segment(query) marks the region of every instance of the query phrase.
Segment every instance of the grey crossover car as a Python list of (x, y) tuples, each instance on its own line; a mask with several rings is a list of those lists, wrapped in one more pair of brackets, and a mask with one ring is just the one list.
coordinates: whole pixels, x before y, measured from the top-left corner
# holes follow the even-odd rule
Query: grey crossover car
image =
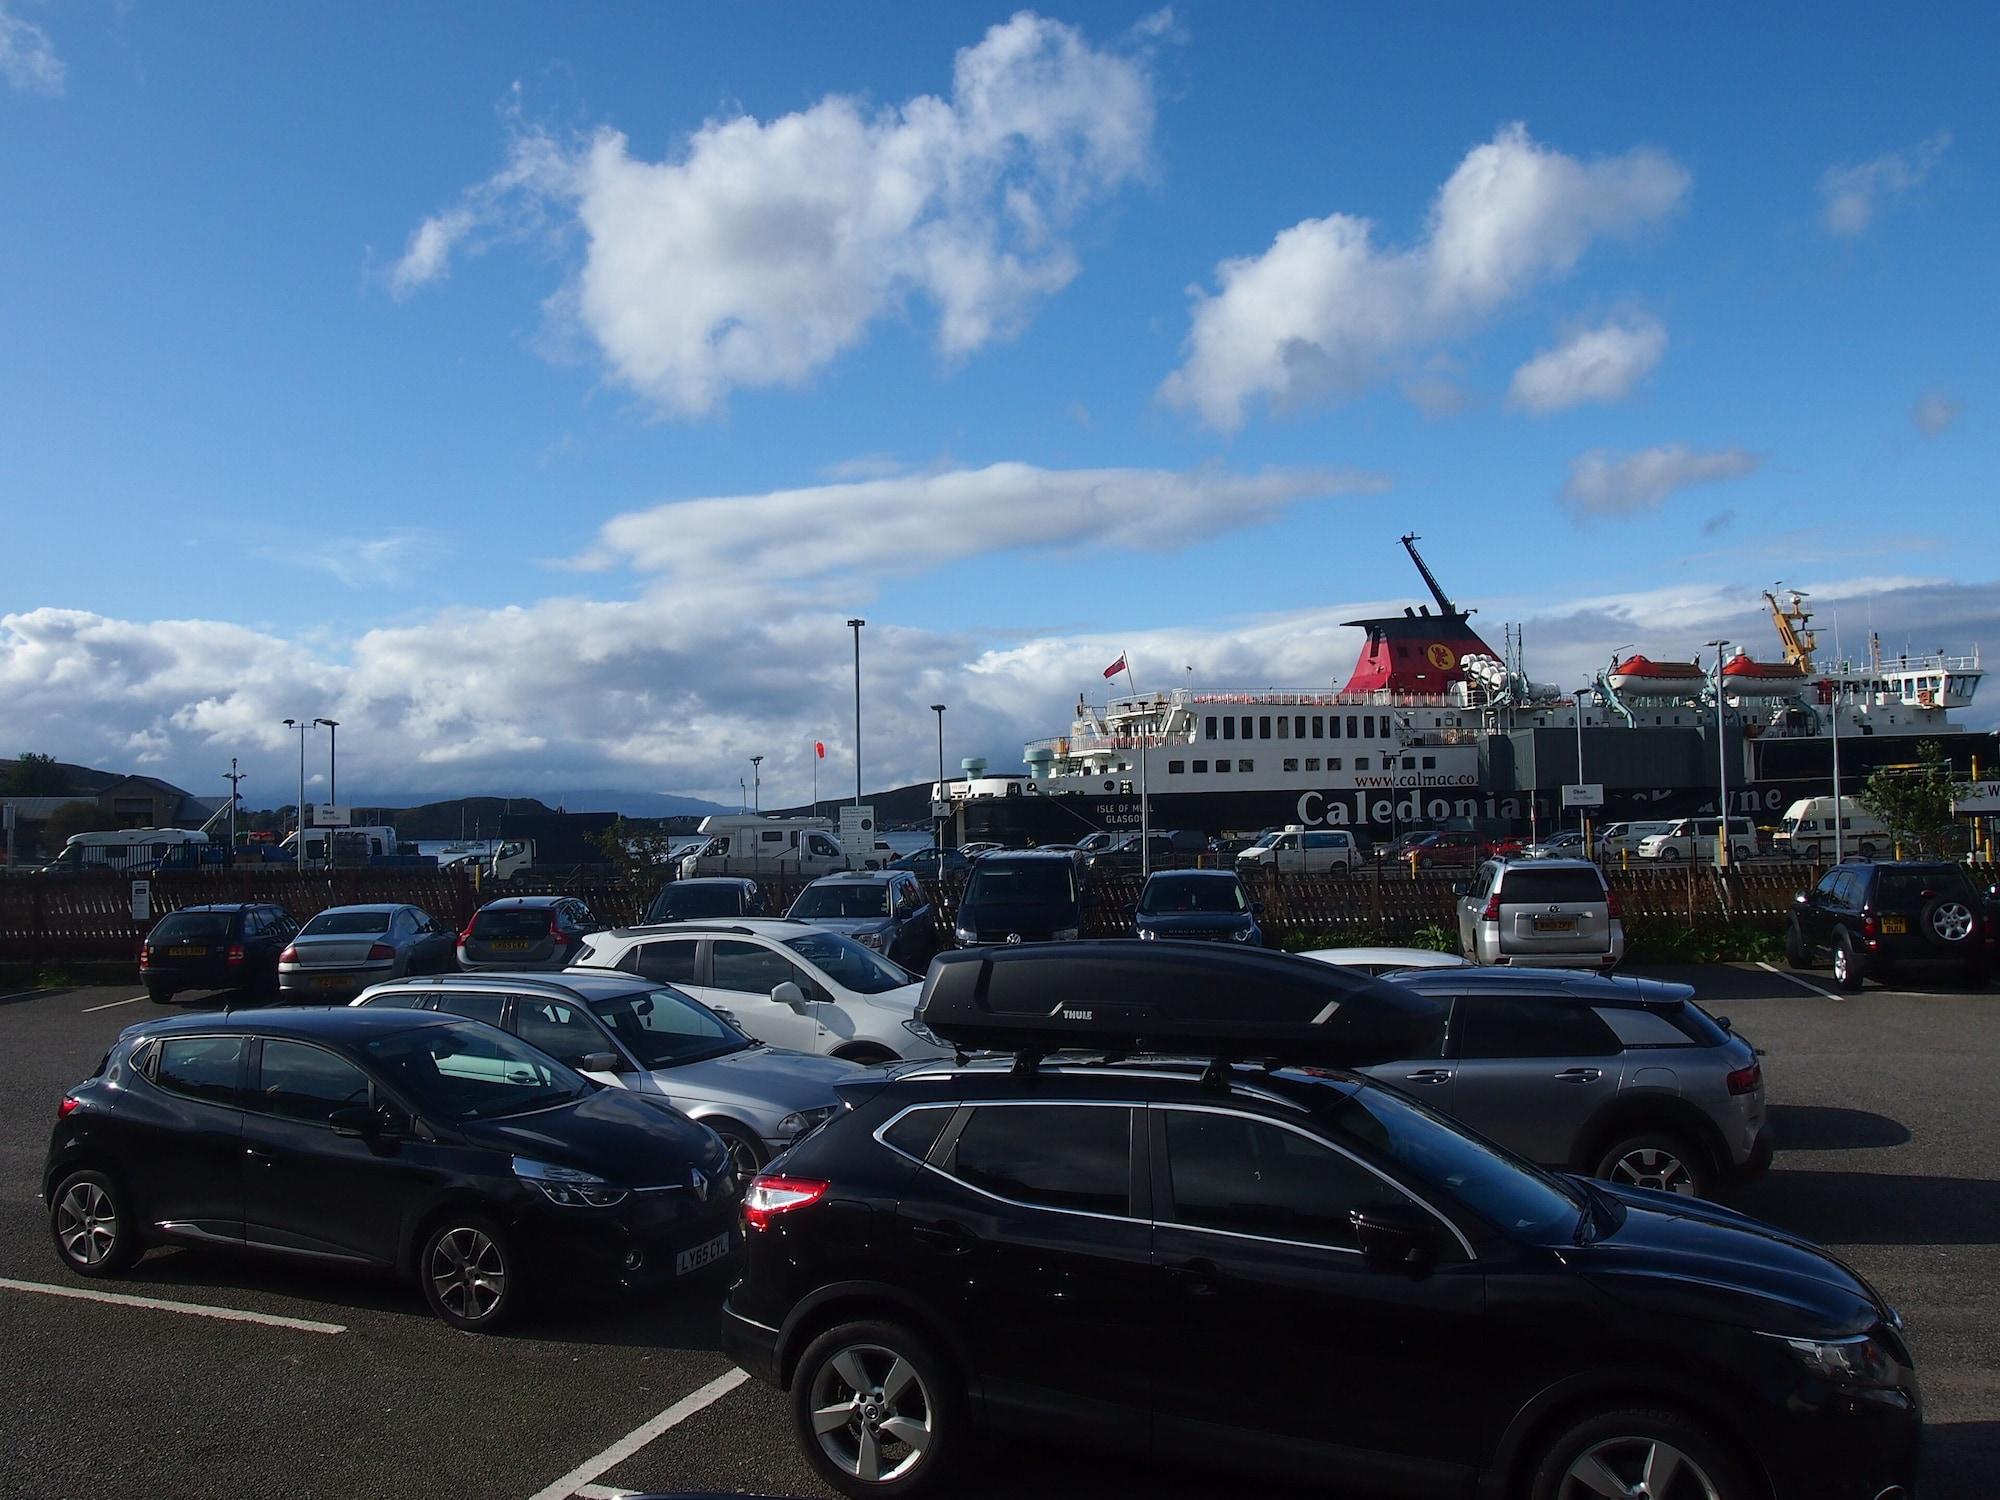
[(1696, 1004), (1691, 986), (1607, 976), (1466, 968), (1401, 971), (1385, 979), (1451, 1003), (1447, 1030), (1437, 1056), (1406, 1059), (1365, 1069), (1537, 1163), (1619, 1183), (1709, 1198), (1720, 1188), (1759, 1176), (1772, 1159), (1760, 1063), (1752, 1046)]
[(571, 971), (558, 975), (486, 973), (415, 979), (372, 987), (352, 1003), (359, 1006), (412, 1008), (452, 1013), (500, 1027), (596, 1081), (661, 1099), (720, 1134), (744, 1180), (778, 1152), (841, 1109), (833, 1085), (861, 1074), (860, 1064), (765, 1046), (698, 1001), (656, 982), (612, 971)]
[(379, 904), (333, 907), (316, 914), (297, 933), (279, 956), (279, 988), (284, 998), (336, 999), (381, 981), (415, 973), (448, 972), (455, 967), (455, 937), (451, 926), (410, 905)]
[(1458, 887), (1457, 922), (1461, 951), (1476, 963), (1506, 966), (1580, 968), (1609, 971), (1623, 959), (1625, 942), (1621, 910), (1600, 869), (1587, 860), (1499, 857), (1482, 863), (1470, 884)]

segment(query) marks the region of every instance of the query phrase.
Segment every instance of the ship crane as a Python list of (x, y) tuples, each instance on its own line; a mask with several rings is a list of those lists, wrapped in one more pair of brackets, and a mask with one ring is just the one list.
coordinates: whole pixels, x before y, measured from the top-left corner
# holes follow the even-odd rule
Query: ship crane
[(1462, 618), (1477, 610), (1459, 611), (1443, 592), (1441, 586), (1424, 561), (1414, 544), (1421, 538), (1415, 533), (1401, 535), (1400, 541), (1408, 553), (1444, 615)]
[(1775, 592), (1785, 587), (1781, 582), (1762, 592), (1769, 607), (1787, 664), (1797, 669), (1802, 676), (1810, 676), (1815, 671), (1814, 656), (1817, 646), (1816, 633), (1807, 627), (1812, 614), (1804, 608), (1805, 594), (1797, 589), (1790, 590), (1791, 604), (1789, 610), (1781, 606)]

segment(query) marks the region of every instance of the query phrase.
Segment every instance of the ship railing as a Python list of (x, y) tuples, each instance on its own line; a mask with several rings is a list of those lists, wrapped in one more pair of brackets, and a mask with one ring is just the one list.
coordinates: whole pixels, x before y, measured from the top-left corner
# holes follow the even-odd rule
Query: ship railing
[(1360, 693), (1329, 692), (1193, 693), (1188, 702), (1198, 706), (1342, 707), (1412, 707), (1445, 708), (1454, 706), (1445, 694), (1407, 692), (1385, 689)]

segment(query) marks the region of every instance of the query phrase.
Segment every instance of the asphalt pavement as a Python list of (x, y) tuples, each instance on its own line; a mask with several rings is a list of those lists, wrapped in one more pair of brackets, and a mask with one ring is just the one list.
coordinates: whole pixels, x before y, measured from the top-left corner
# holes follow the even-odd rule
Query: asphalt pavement
[[(794, 1446), (784, 1398), (736, 1373), (716, 1348), (717, 1284), (665, 1296), (568, 1298), (535, 1308), (515, 1332), (485, 1339), (456, 1333), (430, 1315), (414, 1287), (192, 1251), (156, 1251), (121, 1279), (85, 1282), (57, 1262), (36, 1190), (50, 1125), (64, 1088), (91, 1070), (121, 1028), (156, 1012), (135, 986), (0, 994), (0, 1378), (9, 1396), (0, 1438), (0, 1494), (112, 1500), (228, 1493), (533, 1500), (651, 1491), (825, 1495)], [(1704, 1001), (1762, 1049), (1779, 1153), (1770, 1178), (1740, 1196), (1742, 1209), (1822, 1241), (1863, 1272), (1904, 1312), (1929, 1405), (1926, 1500), (1990, 1500), (2000, 1456), (2000, 993), (1903, 990), (1837, 995), (1825, 981), (1746, 965), (1646, 971), (1696, 983)], [(962, 1497), (1191, 1497), (1240, 1492), (1243, 1478), (997, 1438), (970, 1472)], [(1259, 1484), (1264, 1495), (1338, 1494)], [(198, 994), (175, 1002), (175, 1010), (211, 1004)]]

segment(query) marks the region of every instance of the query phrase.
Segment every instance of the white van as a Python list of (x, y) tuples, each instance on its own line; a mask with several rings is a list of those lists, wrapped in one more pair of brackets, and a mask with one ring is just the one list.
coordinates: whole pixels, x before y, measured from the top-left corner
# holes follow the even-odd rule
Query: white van
[(1239, 871), (1261, 868), (1286, 873), (1350, 872), (1362, 862), (1362, 855), (1353, 834), (1346, 830), (1307, 829), (1299, 825), (1289, 825), (1280, 832), (1265, 835), (1237, 855), (1236, 861)]
[[(305, 830), (306, 862), (309, 866), (326, 866), (329, 862), (329, 838), (339, 837), (332, 850), (342, 855), (342, 864), (357, 863), (365, 864), (368, 858), (397, 854), (399, 845), (395, 829), (387, 826), (331, 827), (308, 826)], [(286, 836), (280, 847), (296, 856), (297, 835), (296, 830)]]
[(1667, 832), (1674, 826), (1674, 820), (1614, 822), (1603, 828), (1599, 841), (1598, 856), (1600, 860), (1615, 863), (1622, 863), (1626, 855), (1637, 856), (1640, 845), (1646, 837)]
[[(1636, 851), (1641, 859), (1666, 863), (1701, 860), (1713, 863), (1716, 857), (1717, 835), (1722, 819), (1712, 816), (1677, 820), (1664, 832), (1645, 836)], [(1729, 855), (1732, 862), (1754, 858), (1759, 851), (1756, 829), (1750, 817), (1730, 816), (1728, 839)]]
[[(1796, 800), (1787, 810), (1773, 841), (1777, 851), (1801, 858), (1832, 858), (1835, 849), (1834, 800), (1830, 795)], [(1842, 854), (1873, 857), (1879, 850), (1890, 848), (1892, 840), (1887, 826), (1852, 797), (1844, 796), (1840, 800), (1840, 837)]]
[(706, 816), (697, 828), (706, 841), (679, 858), (679, 878), (731, 875), (748, 876), (794, 873), (809, 879), (850, 869), (879, 867), (892, 853), (878, 850), (871, 831), (864, 851), (852, 857), (842, 849), (832, 820), (817, 818), (781, 818), (747, 814)]
[(192, 866), (208, 841), (205, 833), (181, 829), (139, 828), (75, 834), (68, 839), (58, 857), (43, 869), (47, 873), (121, 871), (142, 872), (156, 869), (163, 861)]

